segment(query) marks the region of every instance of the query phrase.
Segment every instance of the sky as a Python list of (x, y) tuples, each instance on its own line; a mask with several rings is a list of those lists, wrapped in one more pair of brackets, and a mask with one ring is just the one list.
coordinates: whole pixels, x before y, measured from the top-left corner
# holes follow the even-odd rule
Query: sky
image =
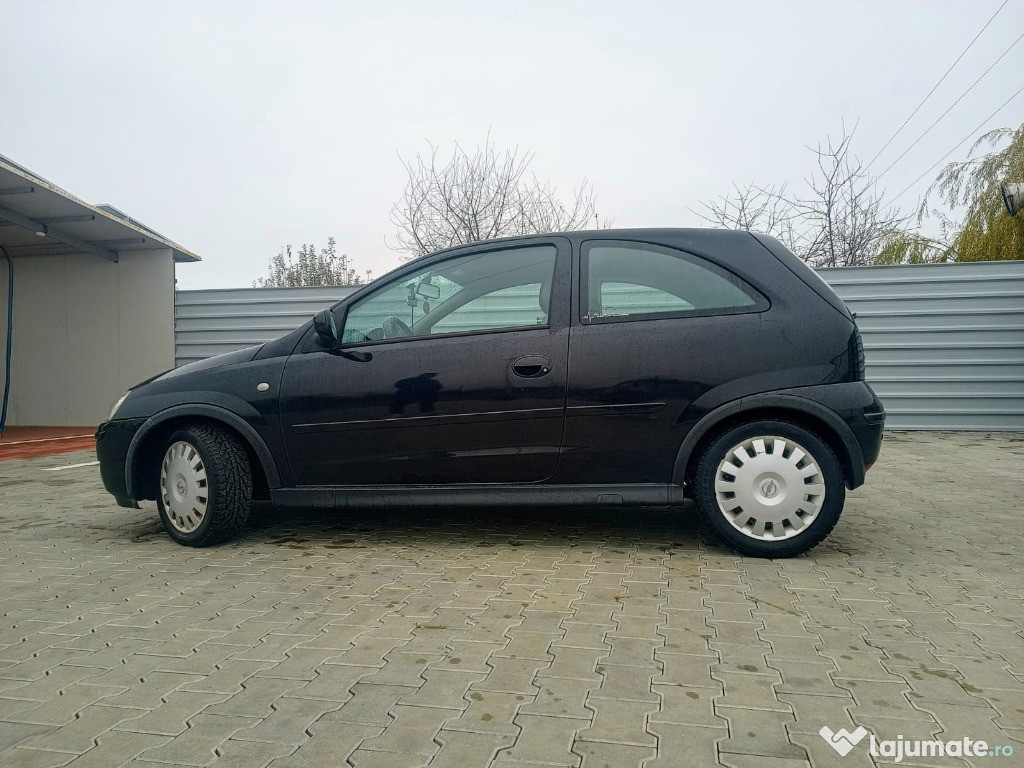
[[(999, 7), (1003, 0), (948, 0), (585, 2), (355, 2), (189, 0), (0, 0), (0, 152), (86, 201), (113, 205), (203, 257), (203, 263), (177, 265), (179, 289), (246, 287), (267, 273), (267, 262), (284, 244), (323, 243), (332, 235), (358, 268), (378, 276), (399, 264), (390, 212), (407, 178), (401, 162), (433, 144), (475, 146), (489, 134), (496, 145), (534, 153), (532, 171), (569, 195), (585, 178), (594, 187), (600, 215), (618, 226), (698, 226), (700, 204), (748, 182), (799, 184), (812, 170), (811, 146), (856, 124), (854, 150), (865, 162), (873, 157)], [(878, 181), (889, 198), (904, 190), (1024, 84), (1024, 41), (1016, 46), (966, 97)], [(1024, 30), (1024, 0), (1011, 0), (870, 171), (881, 172), (930, 126)], [(1019, 126), (1024, 120), (1024, 93), (984, 126)], [(938, 167), (893, 202), (911, 210), (937, 172)], [(969, 141), (948, 159), (965, 156)]]

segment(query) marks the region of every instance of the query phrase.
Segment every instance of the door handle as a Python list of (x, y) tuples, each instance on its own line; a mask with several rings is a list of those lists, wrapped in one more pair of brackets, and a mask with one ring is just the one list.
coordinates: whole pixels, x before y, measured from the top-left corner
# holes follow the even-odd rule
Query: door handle
[(538, 378), (547, 375), (551, 370), (551, 362), (548, 357), (541, 355), (529, 355), (518, 358), (513, 362), (512, 367), (513, 372), (518, 376), (524, 378)]

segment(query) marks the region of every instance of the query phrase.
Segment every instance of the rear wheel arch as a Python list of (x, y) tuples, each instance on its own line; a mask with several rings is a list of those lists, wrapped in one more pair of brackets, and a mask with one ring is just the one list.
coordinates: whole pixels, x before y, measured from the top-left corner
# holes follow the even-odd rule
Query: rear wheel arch
[(215, 406), (195, 405), (170, 408), (151, 417), (135, 435), (129, 448), (125, 468), (128, 495), (135, 500), (156, 499), (159, 467), (168, 440), (174, 432), (188, 425), (200, 423), (210, 424), (226, 430), (239, 437), (247, 453), (253, 477), (254, 498), (268, 501), (270, 489), (280, 487), (280, 477), (272, 454), (260, 435), (246, 422), (234, 413)]
[(814, 401), (788, 394), (768, 394), (732, 401), (707, 414), (690, 429), (679, 450), (673, 469), (672, 483), (690, 485), (698, 463), (707, 447), (722, 433), (747, 422), (766, 420), (780, 420), (789, 422), (813, 432), (828, 445), (838, 459), (848, 488), (854, 488), (864, 483), (865, 472), (862, 451), (852, 431), (837, 415)]

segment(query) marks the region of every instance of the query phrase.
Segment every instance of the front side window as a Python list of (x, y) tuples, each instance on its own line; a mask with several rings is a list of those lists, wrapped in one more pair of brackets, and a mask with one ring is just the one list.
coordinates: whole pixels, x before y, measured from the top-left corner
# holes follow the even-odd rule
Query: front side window
[(581, 314), (584, 323), (611, 322), (624, 319), (701, 316), (763, 310), (768, 304), (757, 292), (731, 273), (692, 255), (664, 247), (638, 243), (592, 241), (584, 244), (582, 257)]
[(433, 324), (431, 334), (453, 333), (489, 329), (542, 325), (548, 321), (542, 307), (541, 292), (547, 287), (538, 282), (496, 290), (474, 299), (458, 307)]
[(383, 286), (349, 307), (344, 322), (342, 343), (357, 343), (390, 339), (541, 327), (548, 324), (548, 303), (555, 267), (556, 247), (544, 245), (496, 250), (453, 258)]

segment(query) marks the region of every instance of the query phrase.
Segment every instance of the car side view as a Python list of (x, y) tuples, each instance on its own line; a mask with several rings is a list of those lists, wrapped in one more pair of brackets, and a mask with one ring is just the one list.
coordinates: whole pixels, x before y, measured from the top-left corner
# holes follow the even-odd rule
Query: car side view
[(199, 547), (227, 540), (244, 528), (254, 498), (282, 508), (489, 505), (576, 506), (666, 506), (692, 499), (711, 530), (740, 553), (769, 557), (795, 556), (818, 544), (834, 529), (848, 490), (859, 487), (880, 451), (885, 412), (865, 378), (863, 348), (854, 318), (836, 294), (805, 264), (769, 236), (739, 231), (692, 229), (636, 229), (562, 233), (475, 243), (420, 258), (373, 282), (276, 341), (183, 366), (137, 385), (120, 399), (96, 434), (103, 484), (122, 507), (155, 499), (166, 532), (179, 543)]

